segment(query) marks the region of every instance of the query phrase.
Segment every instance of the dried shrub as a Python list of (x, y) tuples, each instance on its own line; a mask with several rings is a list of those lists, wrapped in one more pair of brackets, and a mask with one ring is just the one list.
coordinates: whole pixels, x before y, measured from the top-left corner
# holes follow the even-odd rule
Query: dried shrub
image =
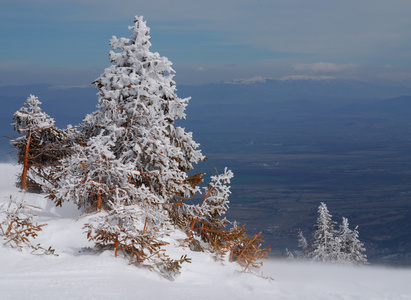
[(169, 244), (161, 239), (165, 234), (164, 228), (162, 231), (155, 224), (151, 224), (150, 219), (135, 205), (129, 205), (119, 206), (113, 205), (113, 210), (101, 212), (87, 222), (84, 227), (86, 230), (88, 240), (95, 243), (95, 247), (101, 250), (113, 250), (116, 258), (120, 251), (132, 264), (154, 270), (158, 272), (163, 276), (169, 279), (180, 273), (181, 264), (184, 262), (190, 262), (190, 259), (184, 256), (177, 260), (170, 259), (165, 253), (165, 251), (162, 247)]
[(264, 242), (261, 232), (250, 237), (246, 232), (244, 226), (239, 227), (234, 224), (232, 236), (234, 236), (233, 243), (230, 250), (230, 261), (236, 261), (242, 267), (244, 272), (259, 268), (263, 265), (261, 259), (268, 259), (268, 252), (271, 251), (270, 247), (261, 248)]
[(10, 201), (7, 206), (4, 203), (0, 205), (0, 213), (2, 216), (0, 224), (0, 229), (3, 239), (5, 240), (4, 245), (8, 245), (14, 248), (22, 249), (24, 245), (30, 246), (30, 239), (35, 239), (37, 236), (39, 231), (42, 231), (42, 228), (48, 224), (37, 224), (34, 220), (35, 214), (31, 211), (34, 209), (41, 209), (35, 206), (27, 204), (24, 200), (17, 201), (10, 195)]
[(173, 205), (173, 210), (174, 214), (171, 215), (174, 222), (187, 231), (188, 239), (188, 245), (192, 248), (201, 249), (197, 246), (201, 243), (196, 238), (203, 242), (203, 247), (214, 253), (216, 259), (221, 259), (228, 253), (230, 253), (230, 261), (235, 261), (241, 265), (244, 271), (257, 268), (262, 265), (261, 259), (268, 259), (267, 253), (271, 250), (270, 247), (262, 248), (263, 237), (260, 233), (251, 237), (246, 234), (245, 225), (239, 227), (236, 223), (229, 222), (224, 216), (228, 208), (229, 201), (228, 199), (231, 193), (230, 188), (228, 185), (233, 175), (231, 171), (225, 169), (223, 173), (212, 176), (211, 181), (205, 191), (205, 196), (200, 205), (187, 205), (183, 202), (179, 205)]
[(171, 259), (168, 257), (164, 259), (159, 263), (158, 262), (156, 266), (159, 271), (161, 275), (170, 280), (173, 280), (175, 276), (181, 273), (181, 271), (182, 263), (187, 262), (187, 263), (191, 263), (191, 258), (188, 258), (187, 255), (183, 255), (180, 259), (176, 260)]

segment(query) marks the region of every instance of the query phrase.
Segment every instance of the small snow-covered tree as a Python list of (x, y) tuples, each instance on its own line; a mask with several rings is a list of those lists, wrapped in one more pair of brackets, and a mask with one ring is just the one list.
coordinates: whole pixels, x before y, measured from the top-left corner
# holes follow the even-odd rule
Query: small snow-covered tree
[(29, 188), (34, 189), (38, 189), (45, 185), (50, 183), (50, 171), (49, 167), (58, 163), (58, 160), (65, 156), (69, 150), (70, 144), (70, 133), (75, 131), (71, 128), (64, 131), (56, 128), (54, 119), (42, 111), (40, 107), (41, 103), (36, 96), (30, 95), (22, 108), (14, 113), (13, 118), (13, 124), (14, 128), (21, 136), (11, 141), (13, 145), (18, 151), (18, 162), (23, 165), (23, 170), (18, 183), (26, 192)]
[(134, 204), (128, 205), (119, 205), (112, 203), (110, 211), (101, 212), (89, 219), (85, 226), (88, 239), (94, 242), (96, 247), (101, 250), (113, 250), (116, 257), (121, 252), (125, 257), (129, 259), (131, 264), (148, 267), (157, 271), (167, 278), (172, 280), (174, 276), (180, 273), (181, 264), (184, 262), (190, 262), (190, 259), (183, 255), (180, 259), (170, 259), (162, 247), (168, 244), (163, 238), (168, 234), (167, 230), (159, 230), (156, 224), (152, 224), (152, 219), (147, 211), (141, 210), (140, 206)]
[(357, 264), (367, 264), (367, 259), (365, 253), (364, 255), (365, 250), (364, 245), (360, 242), (358, 238), (359, 234), (357, 230), (358, 226), (354, 229), (354, 231), (349, 228), (348, 218), (343, 217), (339, 229), (337, 238), (338, 248), (338, 261), (347, 262)]
[(335, 229), (334, 231), (335, 222), (332, 221), (332, 217), (329, 212), (325, 203), (321, 202), (320, 206), (318, 207), (318, 211), (317, 224), (313, 226), (315, 226), (315, 230), (313, 234), (312, 249), (310, 253), (309, 252), (309, 257), (313, 258), (314, 260), (328, 262), (334, 261), (337, 254), (338, 246), (335, 239)]
[(308, 251), (308, 243), (301, 230), (299, 232), (298, 246), (304, 251)]
[(307, 241), (300, 230), (298, 247), (302, 250), (294, 254), (287, 250), (289, 257), (306, 258), (310, 258), (318, 261), (327, 262), (336, 262), (360, 264), (366, 264), (367, 262), (364, 245), (359, 240), (358, 235), (357, 226), (354, 231), (349, 228), (348, 219), (343, 217), (340, 225), (338, 231), (334, 230), (335, 222), (333, 222), (325, 204), (321, 203), (318, 209), (318, 214), (317, 223), (315, 226), (316, 229), (313, 234), (312, 246), (310, 248)]
[(301, 250), (301, 252), (296, 256), (300, 257), (304, 257), (307, 256), (310, 251), (308, 242), (304, 235), (303, 234), (301, 230), (299, 231), (298, 246)]
[(354, 228), (352, 236), (353, 242), (351, 258), (351, 262), (355, 263), (356, 264), (368, 264), (367, 256), (363, 253), (367, 250), (364, 247), (364, 245), (359, 239), (358, 225)]
[(298, 259), (304, 259), (309, 257), (310, 255), (311, 250), (309, 246), (309, 244), (302, 231), (300, 230), (299, 229), (298, 240), (298, 247), (300, 250), (294, 252), (290, 251), (287, 247), (286, 252), (287, 258), (291, 260)]
[(339, 248), (338, 256), (338, 260), (341, 261), (345, 261), (350, 260), (350, 256), (352, 245), (352, 231), (349, 227), (348, 220), (347, 218), (343, 217), (342, 222), (339, 226), (338, 234), (337, 236), (338, 250)]
[(228, 221), (222, 217), (228, 209), (229, 200), (228, 199), (231, 193), (229, 184), (232, 177), (233, 177), (233, 173), (225, 168), (224, 173), (215, 175), (211, 177), (211, 181), (205, 189), (205, 195), (206, 195), (200, 205), (190, 206), (186, 205), (185, 208), (191, 210), (193, 216), (190, 227), (189, 236), (194, 231), (206, 241), (211, 241), (215, 243), (222, 242), (214, 235), (223, 229)]
[(87, 231), (87, 237), (91, 240), (95, 242), (97, 247), (103, 249), (113, 249), (116, 257), (120, 251), (131, 260), (132, 263), (142, 263), (154, 254), (160, 258), (161, 246), (168, 244), (160, 240), (165, 236), (166, 231), (160, 232), (152, 223), (148, 213), (144, 211), (137, 205), (117, 205), (113, 203), (111, 211), (98, 213), (86, 223), (85, 228)]

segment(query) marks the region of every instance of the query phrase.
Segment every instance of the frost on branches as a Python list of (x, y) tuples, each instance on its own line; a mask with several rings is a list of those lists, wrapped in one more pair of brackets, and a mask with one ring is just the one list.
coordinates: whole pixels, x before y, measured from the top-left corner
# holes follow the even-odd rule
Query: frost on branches
[[(259, 260), (265, 258), (269, 248), (261, 248), (262, 238), (261, 233), (250, 238), (245, 232), (244, 226), (239, 227), (229, 222), (224, 216), (228, 208), (230, 191), (229, 183), (233, 173), (225, 168), (223, 173), (212, 176), (209, 185), (202, 190), (200, 186), (204, 176), (201, 172), (188, 177), (187, 172), (193, 170), (195, 164), (205, 160), (190, 132), (174, 124), (176, 119), (184, 119), (189, 98), (182, 99), (177, 96), (172, 65), (168, 59), (150, 51), (150, 31), (142, 17), (136, 17), (130, 38), (112, 38), (110, 42), (113, 49), (109, 54), (112, 64), (94, 82), (99, 95), (97, 109), (85, 117), (68, 156), (63, 157), (53, 170), (52, 181), (54, 185), (49, 192), (49, 196), (58, 206), (67, 201), (74, 201), (83, 212), (96, 214), (85, 227), (89, 240), (94, 242), (96, 247), (103, 249), (113, 249), (116, 256), (121, 252), (134, 264), (147, 266), (161, 272), (178, 273), (181, 263), (190, 261), (185, 255), (177, 260), (164, 255), (165, 233), (180, 232), (187, 238), (174, 243), (186, 245), (197, 251), (210, 251), (219, 259), (230, 253), (231, 260), (237, 260), (246, 270), (259, 266)], [(200, 205), (195, 201), (202, 192), (204, 196)]]
[(313, 234), (312, 250), (309, 255), (312, 259), (319, 261), (330, 261), (337, 260), (335, 256), (337, 252), (338, 245), (334, 237), (334, 231), (335, 222), (333, 222), (330, 215), (325, 203), (321, 203), (318, 209), (317, 223), (315, 226), (315, 230)]
[(44, 190), (45, 186), (50, 185), (50, 167), (56, 165), (60, 159), (64, 157), (67, 153), (71, 144), (70, 139), (74, 133), (74, 129), (69, 127), (67, 130), (60, 130), (55, 127), (55, 121), (48, 115), (42, 111), (40, 107), (41, 103), (36, 96), (30, 95), (22, 108), (14, 113), (13, 118), (13, 124), (14, 128), (21, 136), (11, 141), (11, 142), (18, 152), (18, 162), (23, 165), (23, 170), (17, 184), (24, 190), (37, 191)]
[(302, 232), (299, 233), (299, 243), (298, 245), (302, 250), (294, 254), (290, 252), (289, 254), (290, 258), (307, 258), (323, 262), (332, 262), (360, 264), (368, 264), (367, 259), (364, 253), (366, 250), (363, 244), (359, 240), (359, 234), (357, 230), (358, 226), (353, 231), (349, 227), (348, 219), (344, 217), (343, 218), (338, 230), (334, 229), (335, 224), (332, 220), (332, 216), (330, 215), (325, 203), (321, 203), (318, 209), (318, 215), (312, 242), (310, 248)]
[(343, 261), (348, 261), (352, 262), (356, 264), (367, 264), (366, 255), (363, 253), (367, 250), (364, 247), (363, 243), (361, 243), (359, 239), (358, 227), (357, 225), (353, 231), (349, 227), (348, 219), (343, 217), (343, 220), (338, 232), (338, 237), (337, 241), (339, 246), (338, 260)]
[(35, 223), (34, 218), (36, 216), (32, 211), (39, 208), (28, 204), (23, 200), (19, 201), (10, 196), (10, 200), (8, 204), (4, 203), (0, 204), (0, 235), (4, 240), (4, 245), (21, 250), (26, 246), (34, 248), (30, 243), (32, 239), (36, 238), (38, 234), (46, 224), (39, 224)]

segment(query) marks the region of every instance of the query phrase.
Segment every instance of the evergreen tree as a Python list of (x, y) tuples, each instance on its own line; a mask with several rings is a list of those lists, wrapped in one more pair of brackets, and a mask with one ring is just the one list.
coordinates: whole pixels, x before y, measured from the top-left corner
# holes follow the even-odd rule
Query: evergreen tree
[(309, 249), (308, 241), (307, 240), (304, 236), (301, 230), (299, 231), (298, 246), (300, 249), (301, 247), (301, 251), (298, 255), (298, 257), (306, 257), (308, 254), (310, 250)]
[(357, 264), (366, 264), (367, 262), (366, 255), (362, 252), (365, 252), (363, 245), (359, 240), (358, 235), (359, 235), (357, 230), (358, 226), (353, 231), (349, 227), (348, 219), (343, 217), (342, 222), (340, 226), (337, 239), (339, 251), (338, 256), (339, 261), (347, 262)]
[[(150, 42), (149, 29), (141, 17), (136, 17), (134, 25), (130, 29), (134, 31), (130, 39), (113, 37), (110, 42), (115, 51), (110, 51), (110, 59), (114, 64), (107, 68), (94, 83), (99, 91), (99, 99), (98, 110), (86, 116), (82, 125), (85, 142), (79, 144), (75, 149), (76, 155), (65, 161), (62, 169), (71, 168), (71, 174), (77, 174), (78, 180), (87, 177), (93, 187), (85, 189), (74, 184), (64, 187), (70, 193), (83, 193), (80, 206), (96, 202), (96, 197), (101, 197), (101, 205), (105, 206), (114, 187), (131, 191), (132, 186), (135, 190), (128, 196), (137, 199), (146, 199), (147, 189), (156, 203), (169, 204), (180, 199), (185, 199), (199, 192), (199, 188), (187, 175), (187, 171), (194, 169), (193, 165), (205, 159), (191, 135), (182, 128), (174, 125), (175, 118), (185, 118), (184, 110), (190, 98), (181, 99), (177, 97), (174, 79), (174, 72), (168, 59), (150, 51)], [(59, 205), (66, 198), (62, 192), (55, 190), (52, 196)], [(116, 176), (107, 176), (111, 179), (106, 181), (108, 170), (113, 170)], [(111, 180), (117, 176), (123, 179)], [(67, 175), (60, 172), (62, 178)], [(69, 168), (74, 163), (77, 167)], [(201, 181), (201, 174), (196, 174)], [(123, 200), (130, 203), (134, 200)]]
[(18, 151), (18, 162), (23, 165), (23, 170), (18, 183), (25, 191), (29, 190), (38, 190), (50, 184), (50, 166), (54, 166), (60, 159), (66, 155), (71, 144), (70, 140), (70, 136), (74, 131), (73, 127), (66, 130), (60, 130), (55, 127), (55, 121), (48, 115), (42, 111), (40, 107), (41, 103), (36, 96), (30, 95), (22, 108), (14, 113), (12, 126), (13, 125), (15, 130), (23, 135), (10, 141)]
[(349, 227), (348, 220), (347, 218), (343, 217), (342, 222), (339, 226), (338, 236), (337, 237), (339, 253), (338, 254), (338, 260), (341, 261), (349, 261), (350, 259), (350, 255), (352, 248), (352, 231)]
[(136, 17), (131, 38), (112, 38), (110, 43), (113, 49), (109, 54), (112, 63), (94, 83), (99, 91), (98, 109), (84, 118), (81, 135), (72, 149), (71, 155), (61, 160), (61, 165), (55, 170), (53, 179), (60, 184), (52, 189), (49, 195), (59, 206), (65, 201), (74, 201), (79, 207), (89, 211), (93, 210), (100, 212), (86, 227), (89, 239), (102, 248), (113, 248), (116, 255), (120, 251), (139, 264), (145, 263), (160, 270), (174, 270), (187, 259), (173, 260), (157, 254), (165, 243), (163, 239), (166, 232), (181, 230), (185, 232), (192, 243), (196, 236), (204, 243), (204, 248), (220, 256), (236, 248), (238, 255), (232, 254), (245, 269), (258, 266), (258, 260), (265, 257), (269, 248), (261, 249), (261, 234), (248, 238), (243, 227), (234, 226), (229, 230), (225, 228), (228, 221), (223, 217), (228, 208), (229, 184), (232, 172), (225, 169), (224, 174), (212, 176), (201, 204), (191, 205), (187, 203), (193, 196), (201, 192), (199, 185), (203, 180), (201, 172), (188, 177), (187, 172), (194, 169), (194, 165), (205, 159), (189, 132), (174, 124), (175, 120), (185, 118), (185, 108), (190, 98), (181, 99), (176, 94), (174, 72), (168, 59), (150, 51), (149, 29), (141, 17)]
[(188, 238), (192, 237), (192, 233), (204, 241), (211, 244), (212, 247), (216, 252), (228, 248), (227, 239), (229, 232), (223, 230), (229, 221), (224, 216), (228, 208), (229, 201), (228, 199), (231, 193), (230, 188), (227, 184), (229, 184), (232, 177), (233, 177), (233, 173), (225, 168), (224, 173), (211, 176), (211, 181), (204, 190), (205, 196), (200, 205), (184, 205), (180, 211), (179, 220), (186, 220), (190, 222), (182, 227), (189, 227)]
[(160, 264), (165, 257), (161, 247), (168, 244), (162, 240), (168, 231), (160, 231), (150, 222), (149, 213), (138, 205), (118, 205), (113, 203), (111, 211), (105, 212), (101, 212), (90, 219), (85, 225), (88, 239), (95, 242), (96, 246), (101, 249), (113, 249), (116, 257), (120, 251), (134, 263), (144, 263), (148, 258), (156, 263)]
[(174, 72), (168, 59), (150, 51), (150, 42), (149, 29), (141, 17), (136, 17), (134, 26), (130, 27), (134, 32), (130, 38), (112, 38), (110, 43), (115, 51), (110, 51), (110, 59), (114, 64), (106, 68), (104, 72), (94, 83), (99, 90), (99, 99), (98, 110), (86, 117), (83, 125), (86, 138), (94, 137), (98, 138), (100, 143), (112, 153), (114, 159), (124, 165), (132, 165), (136, 171), (129, 179), (130, 183), (139, 186), (145, 186), (165, 204), (174, 198), (188, 198), (199, 191), (198, 185), (191, 185), (186, 172), (194, 168), (193, 164), (205, 159), (192, 138), (192, 134), (187, 132), (182, 128), (174, 125), (174, 121), (179, 118), (185, 118), (184, 110), (190, 98), (181, 99), (177, 96), (175, 84), (173, 80)]
[(314, 260), (328, 262), (335, 261), (338, 251), (338, 246), (335, 239), (335, 229), (334, 231), (335, 222), (332, 221), (332, 217), (329, 212), (325, 203), (321, 202), (318, 211), (317, 224), (313, 226), (315, 226), (315, 230), (313, 234), (312, 250), (308, 256), (314, 259)]
[(318, 209), (318, 214), (317, 223), (315, 226), (316, 229), (313, 234), (312, 246), (310, 248), (307, 241), (300, 230), (298, 245), (302, 250), (294, 254), (287, 250), (288, 257), (293, 258), (296, 256), (298, 258), (311, 258), (318, 261), (327, 262), (338, 262), (360, 264), (366, 264), (367, 262), (364, 245), (359, 240), (358, 235), (357, 226), (354, 231), (349, 228), (348, 219), (343, 217), (342, 222), (339, 226), (339, 231), (334, 231), (335, 222), (333, 222), (325, 204), (321, 203)]
[(359, 241), (359, 237), (358, 226), (356, 226), (353, 231), (352, 237), (353, 241), (353, 245), (351, 255), (351, 261), (356, 264), (368, 264), (367, 257), (364, 253), (366, 250), (363, 243)]
[(56, 204), (61, 206), (64, 201), (71, 200), (80, 208), (99, 211), (112, 209), (112, 205), (129, 204), (139, 201), (141, 205), (149, 208), (151, 204), (160, 201), (144, 186), (137, 187), (130, 182), (129, 178), (139, 173), (134, 169), (132, 165), (125, 165), (115, 159), (113, 153), (107, 149), (106, 145), (101, 144), (97, 137), (92, 137), (87, 141), (85, 145), (79, 144), (75, 144), (72, 148), (72, 154), (60, 161), (60, 165), (54, 169), (54, 180), (59, 182), (59, 186), (51, 190), (49, 197), (54, 200)]

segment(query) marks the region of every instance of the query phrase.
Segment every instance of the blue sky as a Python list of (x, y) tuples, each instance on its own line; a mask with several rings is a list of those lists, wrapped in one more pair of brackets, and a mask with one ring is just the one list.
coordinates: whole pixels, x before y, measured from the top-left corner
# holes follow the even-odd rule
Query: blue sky
[(152, 49), (171, 60), (177, 73), (176, 84), (197, 84), (262, 76), (272, 78), (291, 76), (347, 78), (411, 86), (411, 1), (407, 0), (246, 0), (144, 0), (66, 0), (0, 0), (0, 85), (40, 83), (49, 83), (57, 85), (89, 85), (108, 65), (109, 40), (112, 35), (130, 37), (128, 26), (132, 24), (135, 15), (143, 15), (151, 29)]

